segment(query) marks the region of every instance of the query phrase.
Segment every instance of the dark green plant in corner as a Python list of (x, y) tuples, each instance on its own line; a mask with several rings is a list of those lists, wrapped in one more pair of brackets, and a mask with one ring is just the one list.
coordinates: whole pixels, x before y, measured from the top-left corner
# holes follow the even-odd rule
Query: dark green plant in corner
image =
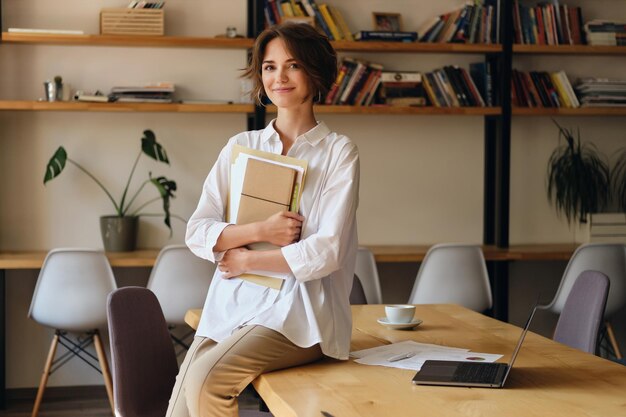
[(576, 139), (571, 130), (564, 128), (553, 120), (559, 129), (559, 143), (561, 138), (565, 138), (565, 143), (558, 146), (550, 156), (547, 173), (547, 188), (548, 200), (555, 205), (558, 214), (564, 214), (569, 224), (577, 220), (581, 223), (586, 223), (588, 214), (601, 211), (609, 201), (611, 183), (608, 164), (597, 149), (592, 143), (581, 144), (579, 130)]
[[(150, 171), (148, 179), (143, 182), (131, 197), (127, 199), (131, 181), (141, 155), (144, 154), (155, 160), (170, 165), (165, 149), (156, 140), (154, 133), (150, 130), (145, 130), (141, 139), (141, 149), (133, 165), (126, 185), (118, 203), (111, 194), (97, 178), (81, 165), (67, 156), (66, 151), (62, 145), (57, 149), (47, 165), (44, 180), (44, 185), (49, 181), (55, 178), (63, 172), (67, 162), (71, 163), (97, 183), (109, 198), (115, 208), (115, 212), (118, 217), (133, 216), (160, 216), (161, 214), (140, 212), (147, 206), (161, 199), (164, 215), (164, 222), (172, 232), (170, 218), (175, 217), (185, 221), (178, 216), (170, 214), (170, 199), (175, 198), (174, 193), (177, 188), (176, 182), (163, 176), (153, 177)], [(145, 202), (132, 210), (133, 204), (140, 193), (148, 183), (154, 184), (160, 195)]]

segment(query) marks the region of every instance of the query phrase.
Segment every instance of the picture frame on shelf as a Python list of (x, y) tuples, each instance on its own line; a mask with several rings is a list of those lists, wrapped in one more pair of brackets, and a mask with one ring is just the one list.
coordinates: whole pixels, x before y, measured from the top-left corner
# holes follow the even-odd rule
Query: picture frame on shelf
[(397, 13), (376, 12), (372, 12), (372, 16), (374, 31), (383, 31), (398, 32), (402, 31), (402, 23), (401, 14)]

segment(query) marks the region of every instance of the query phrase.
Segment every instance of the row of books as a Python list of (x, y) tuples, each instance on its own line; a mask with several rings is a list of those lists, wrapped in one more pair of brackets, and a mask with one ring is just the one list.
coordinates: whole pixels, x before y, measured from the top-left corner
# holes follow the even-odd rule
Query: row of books
[(494, 44), (499, 43), (500, 23), (500, 0), (484, 0), (474, 2), (456, 10), (438, 16), (426, 21), (418, 30), (419, 38), (419, 42), (447, 43), (448, 42)]
[(587, 43), (591, 45), (601, 45), (622, 46), (626, 46), (626, 22), (620, 22), (601, 20), (592, 20), (584, 25)]
[(579, 99), (582, 107), (603, 107), (626, 106), (626, 79), (587, 78), (581, 80), (575, 87)]
[(485, 62), (470, 64), (470, 71), (456, 66), (446, 66), (428, 73), (383, 71), (382, 65), (346, 57), (342, 59), (336, 81), (322, 103), (328, 105), (347, 105), (366, 106), (375, 104), (397, 106), (420, 106), (429, 105), (439, 107), (484, 107), (493, 105), (491, 81), (489, 67)]
[(279, 23), (289, 18), (309, 18), (314, 22), (316, 27), (323, 31), (330, 40), (346, 40), (350, 41), (354, 40), (352, 33), (340, 11), (335, 7), (324, 3), (316, 4), (314, 0), (264, 0), (264, 13), (266, 25), (270, 26)]
[(565, 5), (559, 5), (557, 0), (550, 3), (539, 3), (536, 7), (520, 5), (519, 0), (514, 1), (514, 30), (515, 42), (519, 44), (531, 44), (552, 45), (585, 44), (582, 11), (580, 7), (569, 7)]
[(444, 66), (443, 68), (425, 73), (423, 79), (424, 87), (428, 100), (428, 104), (437, 107), (485, 107), (487, 104), (476, 84), (468, 72), (468, 71), (457, 66)]
[(164, 5), (164, 1), (157, 2), (137, 1), (130, 1), (130, 2), (127, 7), (128, 8), (140, 9), (144, 8), (149, 9), (162, 9)]
[(579, 108), (580, 103), (568, 78), (564, 71), (553, 72), (541, 71), (535, 71), (525, 72), (513, 70), (512, 76), (511, 95), (513, 106), (524, 107)]
[(328, 105), (369, 105), (373, 103), (377, 91), (382, 80), (383, 65), (373, 63), (369, 63), (349, 57), (343, 57), (340, 63), (337, 78), (331, 89), (326, 96), (323, 102)]

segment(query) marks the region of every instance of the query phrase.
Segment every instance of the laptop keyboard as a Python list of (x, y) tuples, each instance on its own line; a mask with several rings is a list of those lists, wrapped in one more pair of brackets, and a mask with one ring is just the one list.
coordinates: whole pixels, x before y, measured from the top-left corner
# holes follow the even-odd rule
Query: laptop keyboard
[(452, 378), (452, 381), (457, 382), (462, 382), (493, 383), (502, 364), (490, 363), (482, 363), (480, 364), (468, 362), (464, 362), (459, 364)]

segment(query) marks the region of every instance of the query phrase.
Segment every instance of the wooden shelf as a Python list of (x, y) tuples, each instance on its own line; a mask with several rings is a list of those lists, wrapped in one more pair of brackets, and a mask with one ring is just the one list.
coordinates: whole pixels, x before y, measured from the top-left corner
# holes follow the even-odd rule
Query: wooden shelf
[[(318, 105), (314, 107), (316, 114), (381, 114), (416, 115), (453, 115), (476, 116), (486, 116), (501, 115), (501, 107), (461, 107), (455, 108), (420, 107), (378, 106), (359, 106), (337, 105)], [(271, 105), (267, 107), (267, 113), (276, 113), (277, 109)]]
[(573, 108), (536, 108), (514, 107), (512, 109), (512, 115), (517, 116), (626, 116), (626, 107), (595, 107)]
[[(578, 244), (545, 244), (541, 245), (514, 245), (506, 249), (487, 245), (482, 247), (486, 260), (493, 261), (536, 261), (540, 260), (565, 261), (569, 260)], [(369, 245), (368, 247), (374, 254), (377, 262), (422, 262), (430, 245)], [(0, 269), (12, 270), (17, 269), (39, 269), (42, 265), (47, 251), (6, 251), (0, 253)], [(159, 253), (159, 249), (146, 249), (130, 252), (106, 253), (112, 267), (152, 267)]]
[(438, 43), (402, 42), (366, 41), (333, 41), (332, 44), (336, 51), (347, 52), (389, 52), (412, 53), (459, 53), (474, 54), (497, 53), (502, 51), (502, 46), (498, 44), (491, 45), (483, 44)]
[(537, 45), (515, 44), (513, 47), (513, 53), (526, 54), (568, 54), (579, 55), (583, 54), (592, 55), (626, 55), (626, 46), (604, 46), (582, 45)]
[(2, 43), (25, 44), (75, 45), (94, 46), (109, 46), (176, 47), (211, 48), (224, 49), (247, 49), (253, 46), (254, 40), (246, 38), (229, 38), (166, 36), (138, 36), (116, 35), (64, 35), (42, 34), (10, 33), (2, 32)]
[(250, 104), (180, 104), (142, 103), (102, 103), (80, 102), (56, 102), (34, 101), (0, 101), (0, 110), (35, 111), (76, 111), (99, 112), (169, 112), (192, 113), (250, 113), (254, 112), (254, 105)]

